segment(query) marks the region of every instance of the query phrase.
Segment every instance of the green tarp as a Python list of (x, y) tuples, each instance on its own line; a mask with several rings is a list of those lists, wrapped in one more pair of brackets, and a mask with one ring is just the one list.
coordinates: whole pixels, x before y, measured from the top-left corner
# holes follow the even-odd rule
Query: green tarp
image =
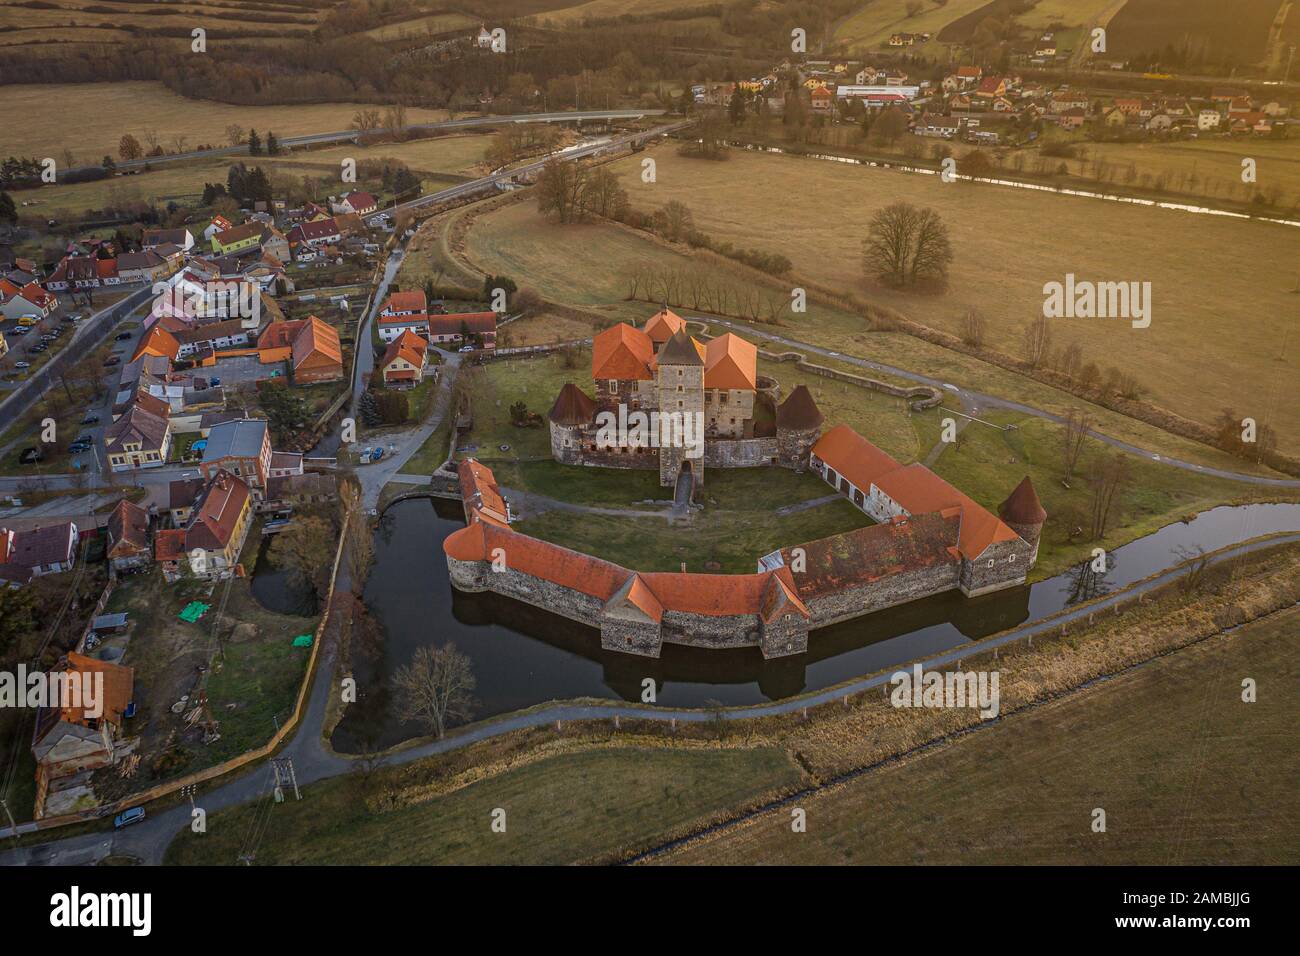
[(210, 608), (209, 604), (198, 602), (191, 602), (178, 615), (180, 619), (189, 623), (193, 623), (200, 619)]
[(313, 636), (310, 634), (303, 634), (294, 638), (292, 644), (295, 647), (311, 647), (313, 640)]

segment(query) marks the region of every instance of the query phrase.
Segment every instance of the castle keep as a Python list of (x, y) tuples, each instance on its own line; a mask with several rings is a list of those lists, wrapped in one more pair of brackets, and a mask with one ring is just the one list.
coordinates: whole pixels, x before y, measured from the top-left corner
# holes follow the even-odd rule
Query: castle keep
[[(702, 343), (688, 334), (685, 321), (664, 307), (640, 329), (622, 322), (604, 331), (593, 339), (592, 368), (594, 399), (571, 382), (563, 387), (549, 414), (553, 458), (561, 463), (623, 468), (658, 468), (662, 486), (674, 486), (685, 472), (696, 487), (704, 482), (706, 467), (802, 466), (820, 430), (822, 417), (807, 389), (797, 389), (778, 409), (776, 384), (757, 375), (757, 348), (730, 332)], [(700, 442), (673, 440), (667, 427), (650, 427), (629, 435), (627, 425), (638, 420), (684, 424)], [(618, 421), (617, 439), (612, 441), (602, 429), (602, 422)]]

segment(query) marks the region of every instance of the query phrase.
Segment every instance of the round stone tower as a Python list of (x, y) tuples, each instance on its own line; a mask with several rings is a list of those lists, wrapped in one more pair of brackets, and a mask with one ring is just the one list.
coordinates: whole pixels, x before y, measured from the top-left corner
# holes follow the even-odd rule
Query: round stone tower
[(596, 407), (593, 400), (572, 383), (565, 383), (548, 415), (553, 459), (564, 464), (580, 464), (582, 460), (583, 437), (585, 432), (592, 425)]
[(1036, 561), (1042, 528), (1047, 516), (1046, 512), (1042, 507), (1030, 478), (1026, 476), (1000, 506), (999, 513), (1000, 519), (1032, 547), (1031, 564)]
[(807, 387), (801, 384), (795, 388), (776, 410), (776, 430), (778, 453), (778, 464), (801, 473), (806, 469), (812, 447), (818, 439), (824, 418)]

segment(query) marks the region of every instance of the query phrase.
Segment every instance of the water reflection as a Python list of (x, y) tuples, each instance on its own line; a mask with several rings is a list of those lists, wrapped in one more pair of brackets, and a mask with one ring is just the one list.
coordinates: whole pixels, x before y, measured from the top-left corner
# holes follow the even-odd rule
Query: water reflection
[(451, 642), (470, 657), (478, 683), (476, 720), (550, 700), (584, 697), (641, 701), (645, 679), (653, 680), (658, 704), (690, 708), (715, 700), (732, 706), (786, 697), (959, 646), (1135, 582), (1179, 560), (1179, 554), (1198, 546), (1210, 550), (1272, 531), (1300, 531), (1300, 504), (1258, 505), (1218, 508), (1109, 553), (1106, 572), (1093, 571), (1089, 562), (1036, 585), (970, 599), (954, 591), (812, 632), (807, 654), (765, 662), (757, 649), (705, 650), (666, 644), (658, 660), (601, 650), (598, 630), (495, 594), (464, 594), (451, 589), (441, 548), (444, 537), (463, 525), (459, 503), (410, 499), (389, 509), (376, 534), (375, 563), (363, 597), (373, 619), (373, 633), (355, 646), (371, 649), (353, 656), (361, 703), (351, 706), (334, 739), (340, 749), (356, 751), (366, 740), (383, 747), (422, 732), (388, 716), (387, 679), (421, 644)]

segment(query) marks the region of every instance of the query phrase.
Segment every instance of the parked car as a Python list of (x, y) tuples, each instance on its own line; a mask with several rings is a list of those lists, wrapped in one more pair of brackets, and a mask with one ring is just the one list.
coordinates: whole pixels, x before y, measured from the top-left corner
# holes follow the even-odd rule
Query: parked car
[(14, 366), (15, 369), (25, 370), (31, 367), (30, 363), (25, 361), (17, 361)]
[(17, 326), (8, 334), (14, 336), (19, 336), (26, 335), (29, 330), (27, 327)]
[(19, 458), (20, 464), (34, 464), (43, 460), (43, 456), (38, 448), (34, 447), (28, 447), (22, 451)]
[(100, 417), (95, 414), (88, 414), (82, 419), (81, 424), (86, 425), (93, 425), (99, 423)]
[(458, 352), (462, 353), (466, 353), (475, 351), (474, 346), (470, 345), (466, 345), (458, 349)]
[(88, 445), (94, 442), (94, 437), (88, 433), (84, 433), (75, 438), (75, 443)]
[(133, 333), (129, 332), (123, 332), (116, 335), (115, 338), (118, 341), (123, 341), (131, 339)]
[(137, 806), (129, 809), (118, 815), (114, 819), (114, 829), (120, 829), (133, 824), (141, 822), (146, 818), (146, 812), (144, 807)]
[(120, 364), (121, 358), (116, 355), (112, 355), (105, 359), (103, 366), (105, 367), (111, 367)]

